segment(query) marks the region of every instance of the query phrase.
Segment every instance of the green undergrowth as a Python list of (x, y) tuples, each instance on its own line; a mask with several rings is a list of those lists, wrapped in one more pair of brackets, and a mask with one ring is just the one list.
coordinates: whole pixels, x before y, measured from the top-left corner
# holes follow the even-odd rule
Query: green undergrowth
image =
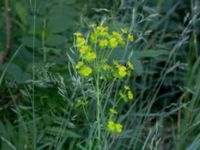
[[(199, 28), (200, 4), (198, 0), (180, 0), (174, 1), (154, 0), (150, 1), (146, 0), (139, 1), (135, 0), (104, 0), (100, 1), (88, 0), (54, 0), (50, 1), (40, 0), (24, 1), (26, 0), (11, 1), (12, 15), (12, 37), (13, 41), (11, 54), (4, 64), (0, 64), (0, 149), (5, 150), (122, 150), (196, 150), (200, 149), (200, 124), (199, 120), (200, 86)], [(0, 15), (0, 42), (0, 48), (2, 52), (6, 42), (6, 32), (3, 15)], [(0, 4), (1, 10), (5, 10), (3, 0)]]

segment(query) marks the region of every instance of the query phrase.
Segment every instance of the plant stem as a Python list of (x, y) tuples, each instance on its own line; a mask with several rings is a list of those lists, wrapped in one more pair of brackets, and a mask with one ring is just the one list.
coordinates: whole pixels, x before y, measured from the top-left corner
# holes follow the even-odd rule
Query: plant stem
[(99, 76), (99, 71), (97, 74), (96, 86), (96, 90), (97, 98), (96, 96), (97, 100), (97, 106), (96, 104), (97, 108), (95, 109), (97, 109), (96, 113), (97, 127), (97, 141), (98, 139), (97, 144), (98, 142), (97, 146), (98, 144), (98, 149), (100, 150), (101, 148), (100, 142), (101, 140), (101, 127), (100, 112), (101, 107), (100, 98), (100, 94), (99, 79), (100, 79)]
[(11, 51), (12, 45), (12, 21), (11, 16), (12, 18), (11, 11), (10, 0), (6, 0), (4, 1), (5, 5), (5, 19), (6, 35), (6, 46), (4, 51), (0, 52), (0, 64), (3, 64), (4, 63), (6, 59), (9, 55)]

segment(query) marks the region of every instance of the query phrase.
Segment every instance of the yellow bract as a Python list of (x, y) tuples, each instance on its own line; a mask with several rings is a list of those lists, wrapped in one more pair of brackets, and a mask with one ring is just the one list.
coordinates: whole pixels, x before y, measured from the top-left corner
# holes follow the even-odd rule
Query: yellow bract
[(122, 35), (119, 33), (115, 31), (113, 32), (112, 33), (112, 37), (116, 38), (119, 45), (124, 45), (125, 43), (125, 42)]
[(79, 32), (76, 32), (75, 31), (74, 36), (79, 37), (83, 35)]
[(122, 125), (118, 123), (113, 122), (115, 121), (109, 120), (107, 125), (108, 131), (112, 132), (110, 133), (118, 134), (122, 132)]
[(128, 37), (128, 39), (130, 42), (134, 42), (134, 38), (129, 32), (127, 39)]
[(104, 40), (99, 40), (99, 47), (102, 48), (106, 48), (104, 47), (108, 46), (108, 40), (106, 39), (102, 39)]
[(112, 108), (109, 109), (110, 114), (116, 114), (119, 113), (115, 110), (117, 109)]
[(127, 34), (128, 32), (126, 28), (121, 28), (121, 30), (123, 34)]
[(92, 73), (92, 69), (88, 66), (85, 65), (81, 67), (79, 71), (80, 74), (84, 77), (89, 77)]
[(106, 64), (103, 66), (103, 69), (106, 71), (110, 71), (112, 68), (110, 65)]
[(131, 100), (135, 97), (134, 96), (131, 90), (129, 90), (128, 93), (128, 99)]
[(119, 66), (118, 69), (118, 73), (121, 78), (124, 78), (127, 74), (127, 70), (125, 66)]
[(122, 131), (122, 125), (120, 124), (115, 124), (116, 131), (117, 133), (121, 133)]
[(81, 47), (80, 50), (80, 54), (84, 55), (85, 54), (91, 51), (92, 50), (91, 46), (90, 46), (85, 45)]
[(76, 39), (76, 46), (79, 47), (80, 47), (86, 44), (86, 39), (83, 37), (78, 36)]
[(117, 73), (114, 74), (114, 76), (121, 79), (125, 77), (127, 74), (127, 69), (124, 65), (120, 65), (117, 61), (113, 61), (113, 62), (115, 65), (117, 69)]
[(109, 40), (109, 46), (112, 48), (116, 48), (118, 45), (117, 39), (115, 37), (111, 37)]
[(109, 35), (108, 32), (108, 27), (104, 26), (97, 26), (96, 29), (97, 35), (100, 36), (105, 36), (105, 37)]
[(130, 90), (130, 87), (126, 85), (124, 86), (125, 90)]
[(94, 52), (89, 52), (83, 55), (83, 59), (88, 62), (93, 62), (96, 58), (96, 53)]
[(127, 66), (128, 64), (128, 67), (132, 70), (134, 70), (134, 66), (133, 65), (129, 60)]
[[(127, 100), (131, 100), (134, 99), (134, 95), (129, 86), (125, 85), (124, 88), (127, 92), (127, 96), (125, 96), (129, 99)], [(125, 99), (125, 101), (126, 101), (126, 100)]]
[(82, 68), (81, 67), (85, 64), (81, 61), (80, 60), (76, 66), (76, 69)]
[(97, 37), (98, 37), (96, 32), (92, 32), (90, 36), (90, 42), (94, 44), (95, 43), (97, 42)]

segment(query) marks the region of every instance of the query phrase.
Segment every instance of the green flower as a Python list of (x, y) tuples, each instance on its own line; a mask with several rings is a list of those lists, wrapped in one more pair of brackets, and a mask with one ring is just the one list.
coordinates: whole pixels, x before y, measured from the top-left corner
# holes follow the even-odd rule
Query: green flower
[(94, 52), (89, 52), (83, 55), (83, 59), (88, 62), (93, 62), (96, 58), (96, 53)]
[(127, 39), (131, 42), (135, 42), (133, 41), (135, 40), (133, 36), (129, 33), (127, 38), (129, 38)]
[(127, 68), (124, 66), (120, 65), (118, 68), (118, 73), (120, 78), (124, 78), (127, 74)]
[(116, 48), (118, 46), (118, 42), (116, 38), (115, 37), (111, 37), (109, 40), (109, 44), (110, 48)]
[(112, 37), (116, 38), (119, 44), (120, 45), (124, 45), (125, 43), (125, 42), (122, 35), (119, 33), (114, 31), (112, 34)]
[(117, 109), (111, 108), (110, 107), (109, 112), (110, 114), (115, 115), (113, 114), (117, 114), (119, 113), (115, 110)]
[(92, 32), (90, 36), (90, 42), (94, 44), (95, 42), (96, 44), (97, 40), (98, 37), (96, 32)]
[(85, 45), (81, 47), (79, 51), (81, 55), (82, 53), (82, 55), (86, 54), (92, 50), (91, 46), (90, 46)]
[(131, 100), (135, 97), (134, 96), (131, 90), (128, 90), (128, 99)]
[(83, 37), (78, 36), (76, 39), (76, 46), (79, 47), (80, 47), (86, 44), (86, 39)]
[(125, 91), (124, 92), (120, 91), (119, 93), (122, 99), (126, 102), (130, 100), (133, 100), (134, 99), (134, 95), (129, 86), (125, 85), (124, 87)]
[(128, 32), (126, 28), (121, 28), (121, 32), (124, 34), (127, 34)]
[(81, 61), (79, 61), (77, 65), (75, 66), (77, 70), (78, 69), (80, 68), (85, 64)]
[(127, 74), (128, 73), (127, 70), (126, 66), (122, 65), (120, 65), (117, 61), (113, 61), (113, 62), (115, 65), (117, 70), (113, 70), (114, 72), (114, 76), (121, 79), (125, 77)]
[(118, 123), (113, 122), (115, 121), (109, 120), (107, 124), (107, 127), (108, 131), (112, 132), (110, 133), (118, 134), (122, 132), (122, 125)]
[(86, 78), (90, 76), (92, 73), (92, 69), (88, 66), (84, 65), (80, 68), (79, 72), (82, 76)]
[(96, 29), (97, 36), (106, 37), (109, 35), (108, 32), (108, 27), (104, 26), (97, 26)]
[(129, 60), (127, 66), (128, 64), (128, 68), (132, 69), (130, 70), (135, 70), (134, 66), (133, 65)]
[(99, 47), (102, 48), (106, 48), (104, 47), (108, 46), (108, 40), (106, 39), (102, 39), (104, 40), (99, 40)]

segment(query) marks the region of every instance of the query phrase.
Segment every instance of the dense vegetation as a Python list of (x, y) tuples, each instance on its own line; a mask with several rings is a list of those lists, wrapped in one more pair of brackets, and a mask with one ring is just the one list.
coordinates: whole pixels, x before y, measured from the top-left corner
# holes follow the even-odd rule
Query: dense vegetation
[(49, 0), (19, 0), (15, 1), (5, 0), (0, 2), (1, 11), (0, 18), (0, 121), (0, 150), (7, 150), (90, 150), (195, 150), (200, 150), (200, 27), (200, 0), (102, 0), (98, 1), (92, 0)]

